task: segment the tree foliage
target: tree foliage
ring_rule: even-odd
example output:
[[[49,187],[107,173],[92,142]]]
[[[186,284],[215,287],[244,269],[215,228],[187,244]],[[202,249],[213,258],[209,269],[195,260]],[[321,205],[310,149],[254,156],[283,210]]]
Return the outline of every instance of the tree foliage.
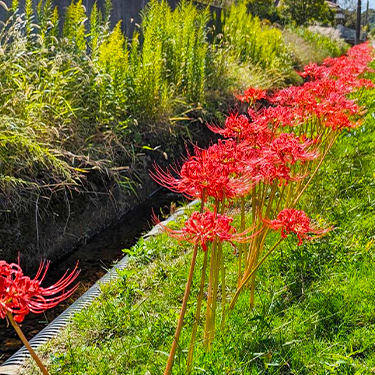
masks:
[[[261,19],[268,19],[272,22],[277,21],[278,19],[278,13],[276,8],[274,5],[274,0],[248,0],[248,6],[249,12],[253,15],[257,16]]]
[[[304,25],[315,22],[326,23],[331,23],[333,20],[333,15],[325,1],[326,0],[283,0],[281,9],[282,13],[286,20],[294,22],[298,25]]]

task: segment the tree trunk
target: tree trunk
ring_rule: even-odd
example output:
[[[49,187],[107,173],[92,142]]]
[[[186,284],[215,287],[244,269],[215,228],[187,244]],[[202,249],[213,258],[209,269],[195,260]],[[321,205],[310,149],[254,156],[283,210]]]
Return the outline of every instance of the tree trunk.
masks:
[[[357,7],[357,14],[356,31],[356,35],[355,44],[359,44],[360,43],[360,39],[361,23],[361,0],[358,0]]]

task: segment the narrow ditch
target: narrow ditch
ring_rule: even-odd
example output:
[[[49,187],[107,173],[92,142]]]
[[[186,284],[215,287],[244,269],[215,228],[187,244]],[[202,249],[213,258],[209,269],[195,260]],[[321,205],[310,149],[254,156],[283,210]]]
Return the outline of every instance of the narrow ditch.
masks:
[[[175,203],[181,199],[180,195],[168,191],[164,189],[160,189],[142,203],[129,211],[117,222],[93,237],[84,245],[80,246],[73,252],[51,264],[47,277],[43,285],[49,285],[55,282],[63,275],[67,268],[73,268],[78,260],[81,271],[79,278],[80,285],[72,298],[59,304],[56,308],[47,311],[43,314],[29,314],[20,326],[28,339],[32,338],[83,294],[98,280],[102,277],[113,264],[124,256],[122,249],[129,248],[135,244],[142,234],[151,227],[151,217],[153,210],[168,215]],[[7,325],[5,320],[0,320],[0,365],[20,348],[22,344],[12,327]]]

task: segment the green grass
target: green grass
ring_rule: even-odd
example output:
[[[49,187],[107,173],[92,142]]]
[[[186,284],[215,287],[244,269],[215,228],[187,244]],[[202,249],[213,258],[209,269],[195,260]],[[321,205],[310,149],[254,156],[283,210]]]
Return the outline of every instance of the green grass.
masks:
[[[339,43],[334,39],[317,31],[312,28],[306,28],[303,27],[299,28],[293,28],[289,30],[301,37],[311,45],[313,45],[315,50],[319,51],[319,54],[326,57],[338,57],[347,52],[349,45],[342,41]],[[323,30],[325,28],[319,28]]]
[[[330,56],[327,50],[323,49],[319,49],[316,45],[311,43],[302,37],[302,36],[290,29],[284,29],[283,32],[284,40],[288,47],[288,48],[293,54],[296,66],[301,70],[305,66],[310,62],[322,63],[324,59]]]
[[[362,104],[367,106],[368,112],[363,126],[355,131],[342,134],[300,204],[315,219],[322,217],[335,225],[335,230],[325,237],[297,247],[295,239],[288,239],[260,269],[256,294],[256,304],[253,312],[248,310],[249,297],[246,293],[241,296],[235,309],[228,317],[226,331],[217,335],[212,353],[206,353],[198,342],[193,374],[280,374],[321,375],[325,374],[354,375],[375,373],[375,255],[374,251],[375,231],[374,209],[375,205],[374,173],[375,157],[375,89],[360,93]],[[189,247],[178,243],[164,234],[146,241],[142,240],[133,248],[129,268],[122,272],[118,281],[103,288],[103,294],[87,309],[77,315],[70,326],[42,350],[52,374],[162,374],[166,362],[184,290],[190,257]],[[199,281],[196,277],[186,317],[186,323],[173,373],[181,375],[186,373],[185,362],[197,292]],[[225,264],[229,278],[235,278],[236,257],[229,245],[225,250]],[[23,374],[35,374],[34,365],[29,362]],[[271,246],[278,235],[274,234],[267,243],[267,247]],[[201,252],[198,263],[203,261]]]
[[[258,17],[254,17],[248,11],[247,6],[243,1],[237,5],[233,5],[225,13],[223,25],[223,34],[220,40],[222,47],[226,49],[226,54],[235,58],[242,63],[246,63],[250,62],[253,66],[258,66],[265,70],[269,70],[269,75],[276,71],[283,76],[284,80],[293,76],[293,63],[292,56],[285,43],[281,31],[274,27],[265,24],[260,21]]]

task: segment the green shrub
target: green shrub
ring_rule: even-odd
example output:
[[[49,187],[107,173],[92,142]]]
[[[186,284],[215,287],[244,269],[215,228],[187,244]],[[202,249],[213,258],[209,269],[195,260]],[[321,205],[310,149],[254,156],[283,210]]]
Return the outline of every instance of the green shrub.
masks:
[[[206,63],[208,46],[206,25],[209,19],[208,10],[199,10],[190,2],[183,0],[173,12],[166,1],[151,0],[143,15],[142,28],[144,42],[141,53],[141,62],[138,74],[142,77],[149,76],[150,80],[144,79],[144,87],[137,87],[144,96],[145,92],[152,92],[155,97],[159,97],[176,95],[185,101],[195,103],[204,101],[206,74]]]

